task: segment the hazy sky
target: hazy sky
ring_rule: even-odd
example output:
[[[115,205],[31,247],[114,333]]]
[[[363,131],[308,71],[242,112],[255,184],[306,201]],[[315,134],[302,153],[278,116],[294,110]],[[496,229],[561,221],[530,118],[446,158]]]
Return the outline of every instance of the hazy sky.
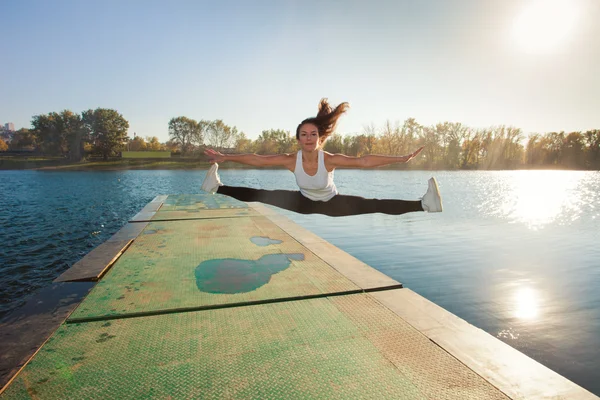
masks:
[[[525,133],[600,129],[600,23],[600,0],[543,0],[544,7],[531,0],[281,1],[192,1],[106,0],[48,1],[0,0],[2,31],[0,38],[0,123],[14,122],[16,128],[30,127],[31,116],[66,109],[77,112],[96,107],[115,108],[130,122],[130,135],[158,136],[161,141],[168,140],[168,120],[181,115],[196,119],[221,119],[255,139],[263,129],[294,130],[302,119],[315,115],[319,99],[326,96],[334,103],[349,101],[351,108],[338,127],[339,133],[357,133],[370,123],[380,126],[387,120],[402,122],[411,116],[424,126],[450,120],[478,128],[504,124],[522,128]]]

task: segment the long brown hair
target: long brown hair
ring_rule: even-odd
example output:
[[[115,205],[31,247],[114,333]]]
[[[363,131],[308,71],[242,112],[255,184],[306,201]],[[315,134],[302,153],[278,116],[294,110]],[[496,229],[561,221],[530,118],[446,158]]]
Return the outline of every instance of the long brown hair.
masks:
[[[303,125],[309,123],[315,125],[318,130],[320,144],[324,143],[328,136],[334,132],[338,120],[341,115],[346,112],[349,107],[348,102],[343,102],[333,109],[326,98],[322,98],[319,104],[319,110],[316,117],[307,118],[298,125],[296,132],[296,138],[299,139],[300,129]]]

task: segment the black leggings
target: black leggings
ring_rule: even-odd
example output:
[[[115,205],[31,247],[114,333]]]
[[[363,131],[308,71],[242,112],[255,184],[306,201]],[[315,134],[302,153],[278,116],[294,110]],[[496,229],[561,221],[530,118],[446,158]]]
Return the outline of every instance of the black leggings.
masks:
[[[298,191],[276,190],[266,190],[243,187],[220,186],[217,192],[245,202],[260,202],[303,214],[322,214],[335,217],[340,216],[347,216],[372,213],[380,213],[396,215],[423,210],[420,200],[412,201],[389,199],[366,199],[358,196],[338,195],[326,202],[309,200]]]

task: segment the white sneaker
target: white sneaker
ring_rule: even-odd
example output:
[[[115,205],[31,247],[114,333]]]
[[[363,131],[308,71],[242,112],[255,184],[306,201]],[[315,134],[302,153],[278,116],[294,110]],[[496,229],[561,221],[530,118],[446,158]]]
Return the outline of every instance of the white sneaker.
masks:
[[[207,172],[206,176],[203,183],[201,187],[202,190],[211,193],[215,193],[218,189],[218,187],[223,185],[220,180],[218,173],[217,174],[218,168],[218,164],[214,163]]]
[[[433,177],[428,180],[428,189],[421,201],[423,209],[428,212],[442,212],[443,209],[441,196],[439,190],[436,179]]]

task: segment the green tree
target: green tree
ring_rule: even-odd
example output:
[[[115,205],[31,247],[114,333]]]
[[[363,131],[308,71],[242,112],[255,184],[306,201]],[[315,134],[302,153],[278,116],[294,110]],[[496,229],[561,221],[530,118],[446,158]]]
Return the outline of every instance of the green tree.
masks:
[[[184,155],[193,150],[194,146],[200,146],[203,142],[203,135],[206,124],[206,121],[201,121],[199,122],[189,118],[183,116],[175,118],[172,118],[169,123],[169,136],[171,141],[177,144],[183,155]]]
[[[348,155],[361,157],[360,156],[372,154],[377,146],[377,136],[372,132],[366,131],[367,133],[357,135],[349,136],[344,137],[344,148]]]
[[[42,152],[51,155],[67,155],[71,161],[81,161],[83,150],[83,141],[86,136],[86,128],[83,123],[82,116],[76,114],[69,110],[64,110],[59,113],[54,112],[44,115],[40,115],[34,116],[32,120],[33,132],[36,142],[39,143]]]
[[[560,165],[562,160],[562,155],[564,139],[564,132],[550,132],[545,135],[546,139],[547,157],[547,163],[551,165]]]
[[[343,144],[344,154],[351,156],[356,156],[358,155],[359,145],[356,135],[347,135],[343,137]]]
[[[485,169],[499,169],[514,168],[522,163],[524,151],[521,143],[523,139],[523,135],[521,129],[503,126],[493,127],[484,131],[484,137],[482,143],[482,163]]]
[[[529,135],[525,151],[526,156],[525,157],[527,164],[532,166],[541,164],[543,160],[542,157],[540,143],[540,134],[536,133]]]
[[[88,138],[88,132],[83,121],[82,115],[76,114],[69,110],[64,110],[59,114],[59,118],[58,120],[60,124],[59,129],[66,142],[68,155],[70,161],[78,162],[82,160],[83,154],[84,143]]]
[[[178,143],[172,139],[170,139],[163,145],[164,149],[173,152],[171,153],[175,153],[180,150],[180,147]]]
[[[161,144],[156,136],[152,136],[154,137],[146,137],[146,149],[152,151],[161,151],[165,149],[164,145]]]
[[[442,168],[454,169],[458,168],[460,164],[461,152],[461,145],[466,135],[467,127],[466,127],[459,123],[444,122],[436,125],[436,130],[443,149],[440,155],[443,158],[440,160]]]
[[[415,150],[419,145],[420,139],[423,133],[423,127],[413,118],[409,118],[404,121],[401,131],[401,137],[402,143],[400,151],[402,155],[409,153]]]
[[[343,153],[344,150],[343,139],[342,135],[338,134],[339,133],[334,133],[329,137],[325,143],[324,148],[325,151],[335,154],[338,153]]]
[[[128,146],[128,150],[131,151],[143,151],[147,150],[147,145],[144,139],[145,138],[143,138],[139,136],[135,136],[133,139],[129,140]]]
[[[441,145],[441,134],[440,130],[441,124],[429,127],[423,127],[421,134],[421,142],[425,147],[423,151],[423,162],[426,167],[431,168],[437,168],[439,165],[444,151]]]
[[[401,153],[403,145],[404,145],[402,131],[399,123],[392,124],[391,121],[387,120],[383,127],[379,136],[378,144],[379,144],[377,152],[388,155],[398,155]]]
[[[53,111],[52,113],[33,116],[31,122],[34,135],[42,153],[48,155],[57,156],[64,155],[67,149],[67,144],[65,139],[60,130],[60,115]]]
[[[234,148],[238,135],[238,131],[236,127],[231,127],[227,125],[221,120],[219,119],[206,124],[206,139],[211,147],[221,150],[226,150]]]
[[[128,140],[127,133],[129,126],[128,121],[119,113],[115,110],[111,109],[97,108],[98,109],[84,111],[82,114],[83,123],[89,135],[89,139],[92,146],[92,151],[103,155],[104,160],[107,160],[110,155],[122,150]]]
[[[462,143],[461,162],[461,169],[474,169],[478,168],[479,164],[479,157],[481,149],[481,135],[480,131],[473,129],[468,129],[465,133]]]
[[[296,147],[297,141],[295,137],[291,135],[290,131],[287,131],[279,129],[272,129],[268,130],[263,130],[255,142],[255,148],[257,153],[262,154],[277,154],[290,153],[296,151]]]
[[[585,142],[585,136],[580,132],[571,132],[565,138],[562,151],[562,165],[568,168],[579,169],[585,168],[586,161],[585,156],[586,145]]]
[[[28,148],[31,149],[35,148],[36,142],[35,137],[31,131],[25,128],[21,128],[13,134],[13,137],[8,147],[13,150],[24,149]]]
[[[587,130],[584,135],[587,148],[586,149],[586,163],[588,166],[588,168],[596,169],[600,169],[600,130]]]
[[[235,143],[234,148],[236,153],[244,154],[245,153],[249,153],[253,152],[253,144],[251,139],[247,138],[246,134],[244,132],[240,132],[237,136],[235,140]]]

